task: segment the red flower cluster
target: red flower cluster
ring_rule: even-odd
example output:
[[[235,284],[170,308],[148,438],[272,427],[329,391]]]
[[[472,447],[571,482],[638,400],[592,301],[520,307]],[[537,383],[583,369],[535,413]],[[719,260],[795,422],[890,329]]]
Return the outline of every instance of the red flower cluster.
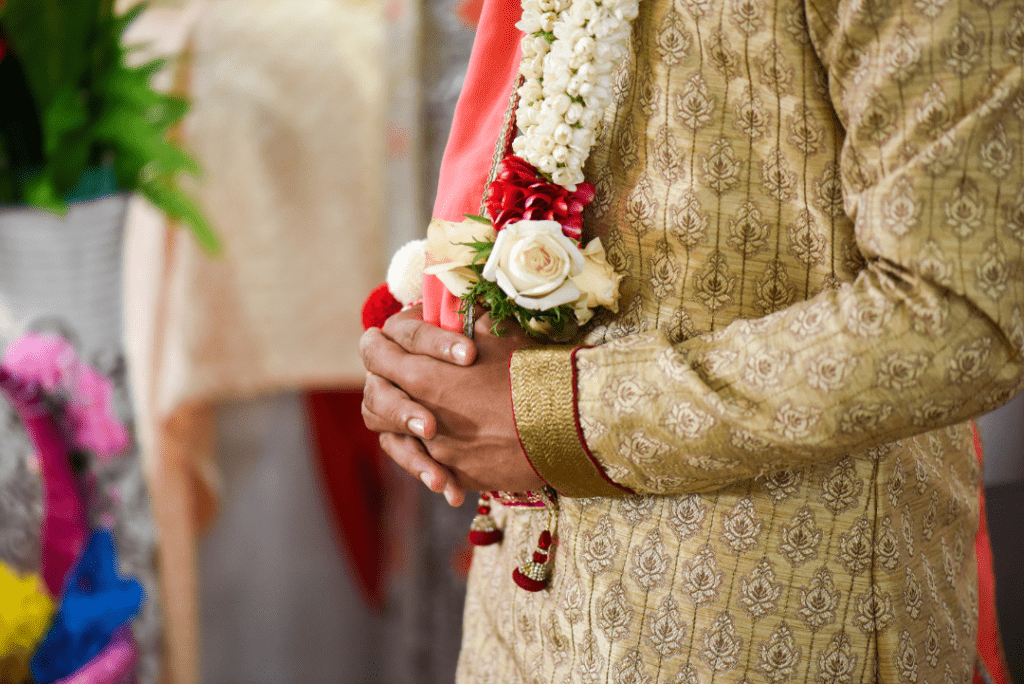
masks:
[[[507,223],[522,220],[551,220],[559,222],[566,236],[577,241],[581,238],[583,209],[593,200],[595,193],[593,184],[581,182],[574,193],[539,176],[536,168],[518,156],[508,155],[500,163],[496,179],[489,185],[486,203],[487,210],[494,224],[495,229],[500,231]]]

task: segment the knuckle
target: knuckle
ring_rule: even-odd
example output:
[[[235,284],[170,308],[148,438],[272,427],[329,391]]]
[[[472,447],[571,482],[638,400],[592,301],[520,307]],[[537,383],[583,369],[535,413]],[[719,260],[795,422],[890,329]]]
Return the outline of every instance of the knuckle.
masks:
[[[403,381],[403,389],[407,392],[414,398],[419,400],[428,399],[430,390],[432,383],[428,373],[424,370],[418,368],[409,370]]]
[[[372,376],[365,382],[362,405],[364,410],[375,412],[377,401],[377,396],[379,389],[379,384],[377,381],[377,376]]]
[[[370,371],[374,357],[374,353],[382,333],[377,328],[371,328],[362,334],[359,341],[359,352],[365,368]]]
[[[407,351],[413,353],[418,353],[422,335],[423,325],[417,321],[403,321],[398,334],[400,338],[399,344]]]

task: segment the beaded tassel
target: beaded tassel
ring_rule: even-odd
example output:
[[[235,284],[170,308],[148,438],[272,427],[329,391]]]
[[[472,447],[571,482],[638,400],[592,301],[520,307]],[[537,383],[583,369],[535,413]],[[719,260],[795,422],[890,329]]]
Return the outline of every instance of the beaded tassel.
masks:
[[[533,554],[532,558],[513,571],[513,579],[520,588],[532,592],[538,592],[546,588],[549,583],[551,568],[551,549],[558,513],[558,501],[556,492],[548,486],[542,490],[548,501],[548,523],[539,536],[537,547]]]
[[[537,547],[531,559],[513,571],[513,579],[518,586],[527,591],[537,592],[547,588],[550,573],[549,569],[550,549],[552,538],[551,532],[546,529],[540,534]]]
[[[485,492],[480,495],[478,503],[477,514],[472,522],[470,531],[468,536],[470,543],[476,546],[486,546],[501,542],[503,535],[502,530],[498,529],[495,520],[490,514],[490,495]]]

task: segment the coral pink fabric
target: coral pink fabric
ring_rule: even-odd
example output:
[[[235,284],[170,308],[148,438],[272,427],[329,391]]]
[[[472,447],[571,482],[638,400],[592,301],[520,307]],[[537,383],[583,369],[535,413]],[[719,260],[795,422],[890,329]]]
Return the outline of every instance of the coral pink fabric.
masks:
[[[522,34],[514,25],[519,20],[522,11],[519,0],[484,0],[465,82],[455,113],[449,140],[442,163],[433,217],[459,222],[465,214],[478,214],[496,143],[499,137],[521,57],[520,42]],[[423,319],[454,331],[461,329],[461,318],[458,313],[459,303],[434,276],[424,276]]]

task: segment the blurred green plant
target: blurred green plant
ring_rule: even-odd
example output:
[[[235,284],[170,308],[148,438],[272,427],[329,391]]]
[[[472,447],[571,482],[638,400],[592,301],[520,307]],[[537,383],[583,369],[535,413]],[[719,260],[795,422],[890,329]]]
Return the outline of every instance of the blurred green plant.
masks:
[[[198,163],[168,137],[169,128],[185,115],[189,106],[185,100],[155,91],[149,83],[165,62],[158,59],[133,68],[126,63],[129,50],[123,43],[124,30],[145,8],[144,4],[116,16],[113,0],[0,0],[0,89],[5,103],[0,107],[0,203],[24,203],[62,214],[67,210],[66,198],[89,168],[101,167],[113,171],[118,190],[140,193],[169,216],[188,224],[201,244],[213,253],[220,249],[219,241],[197,205],[178,185],[179,174],[200,175]]]

